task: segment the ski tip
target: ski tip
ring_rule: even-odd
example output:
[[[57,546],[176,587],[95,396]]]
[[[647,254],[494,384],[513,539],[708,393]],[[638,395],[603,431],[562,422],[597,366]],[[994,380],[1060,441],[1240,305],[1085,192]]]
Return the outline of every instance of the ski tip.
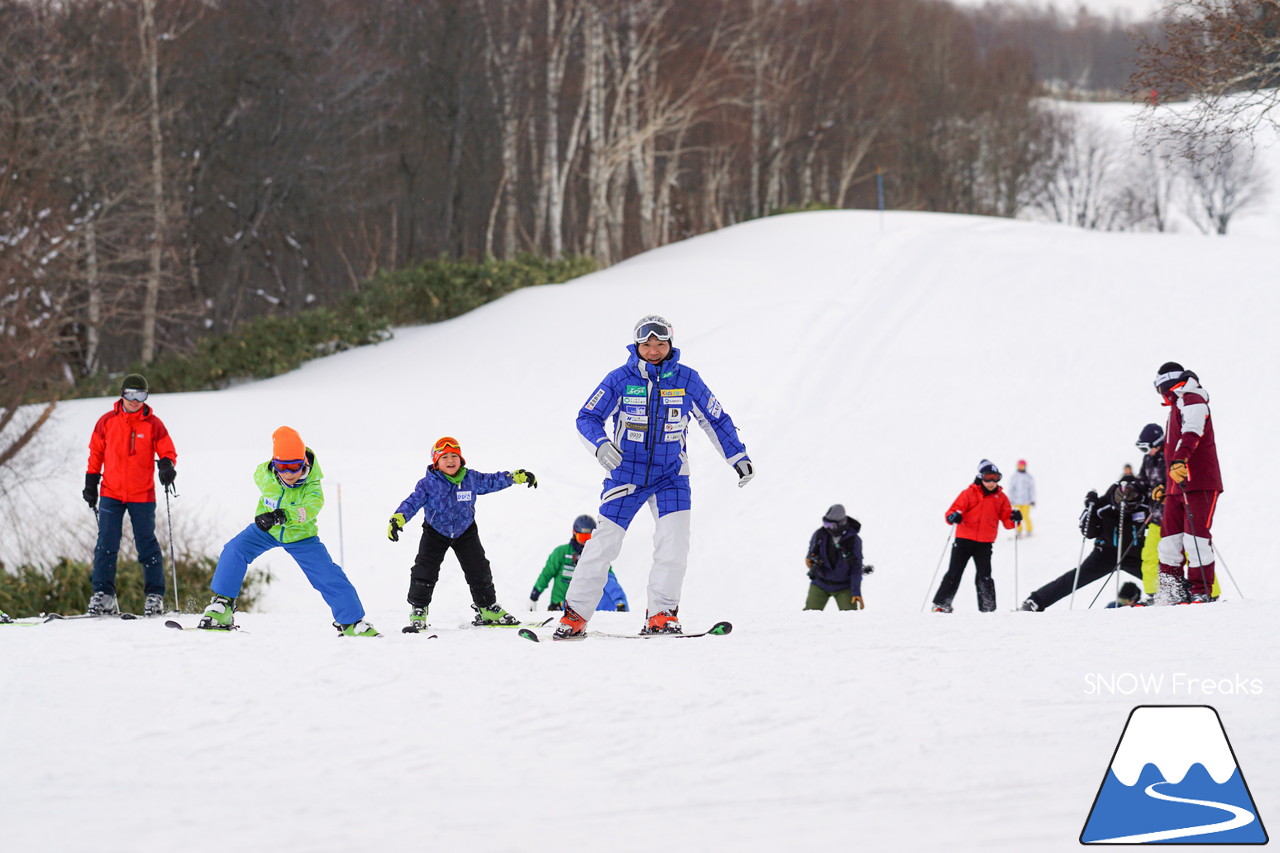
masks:
[[[165,627],[173,629],[184,630],[184,626],[182,626],[179,622],[172,620],[166,620],[164,624]]]
[[[407,626],[402,629],[402,633],[409,634],[415,634],[419,633],[419,629],[412,626]]]
[[[721,621],[712,626],[707,633],[714,635],[726,635],[731,633],[733,629],[732,624],[726,621]]]
[[[540,642],[540,639],[534,631],[528,628],[522,628],[517,631],[519,637],[534,642]]]

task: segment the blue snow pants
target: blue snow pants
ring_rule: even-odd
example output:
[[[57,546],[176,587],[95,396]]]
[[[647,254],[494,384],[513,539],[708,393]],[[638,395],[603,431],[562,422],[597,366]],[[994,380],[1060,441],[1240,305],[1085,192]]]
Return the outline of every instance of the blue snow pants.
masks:
[[[294,558],[311,584],[322,596],[331,609],[334,621],[344,625],[354,624],[365,616],[364,609],[356,591],[340,566],[333,561],[326,548],[316,535],[293,543],[283,543],[260,529],[255,524],[251,524],[224,545],[211,584],[212,592],[231,598],[238,598],[249,563],[272,548],[281,547]]]
[[[118,555],[125,512],[129,513],[134,535],[134,539],[144,576],[144,594],[164,595],[165,589],[162,552],[155,534],[155,502],[124,502],[104,496],[99,499],[98,514],[98,536],[95,548],[91,579],[94,592],[104,592],[114,595]]]

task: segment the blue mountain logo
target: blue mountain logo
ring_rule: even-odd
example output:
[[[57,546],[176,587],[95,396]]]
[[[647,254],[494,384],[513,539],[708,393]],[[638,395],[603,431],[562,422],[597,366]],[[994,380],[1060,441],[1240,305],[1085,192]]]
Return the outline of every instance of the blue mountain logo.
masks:
[[[1081,844],[1266,844],[1269,840],[1217,712],[1211,706],[1138,706],[1132,710],[1080,837]]]

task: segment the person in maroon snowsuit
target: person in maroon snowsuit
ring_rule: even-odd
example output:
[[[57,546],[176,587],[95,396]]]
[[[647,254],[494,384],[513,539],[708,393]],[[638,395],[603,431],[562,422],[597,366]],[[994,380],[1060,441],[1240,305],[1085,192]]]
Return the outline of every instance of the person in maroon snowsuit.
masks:
[[[952,603],[968,561],[973,558],[976,571],[975,582],[979,610],[983,612],[995,611],[996,596],[991,563],[992,547],[1000,524],[1011,530],[1021,519],[1021,513],[1012,507],[999,483],[1001,475],[997,467],[984,458],[973,482],[953,502],[946,513],[946,521],[957,526],[949,567],[934,598],[934,612],[952,612]]]
[[[1188,593],[1192,603],[1210,602],[1215,569],[1211,527],[1219,496],[1223,490],[1216,449],[1214,427],[1209,408],[1209,394],[1200,384],[1197,374],[1172,361],[1161,366],[1154,384],[1170,411],[1165,434],[1166,473],[1162,533],[1158,548],[1159,574],[1155,604],[1177,604],[1183,601],[1183,566],[1185,560]]]

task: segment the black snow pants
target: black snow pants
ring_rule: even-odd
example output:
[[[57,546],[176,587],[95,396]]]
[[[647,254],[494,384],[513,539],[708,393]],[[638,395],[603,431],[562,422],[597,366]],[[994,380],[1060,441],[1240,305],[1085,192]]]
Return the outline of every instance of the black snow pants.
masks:
[[[473,602],[478,606],[485,607],[496,603],[496,594],[490,565],[479,537],[477,524],[473,523],[456,538],[446,537],[429,525],[425,525],[418,552],[411,570],[411,579],[407,601],[414,607],[426,607],[430,604],[442,562],[447,551],[452,547],[460,564],[470,589]]]
[[[970,559],[974,561],[976,571],[975,582],[979,610],[983,612],[995,611],[996,605],[996,598],[991,561],[993,544],[957,537],[952,546],[950,562],[934,600],[934,605],[950,607],[961,581],[963,573]]]
[[[1116,568],[1117,549],[1109,545],[1098,544],[1080,565],[1078,588],[1081,588],[1107,575]],[[1064,574],[1033,592],[1030,597],[1042,610],[1071,594],[1076,571],[1073,567]],[[1141,580],[1141,550],[1129,547],[1120,563],[1120,568]]]

